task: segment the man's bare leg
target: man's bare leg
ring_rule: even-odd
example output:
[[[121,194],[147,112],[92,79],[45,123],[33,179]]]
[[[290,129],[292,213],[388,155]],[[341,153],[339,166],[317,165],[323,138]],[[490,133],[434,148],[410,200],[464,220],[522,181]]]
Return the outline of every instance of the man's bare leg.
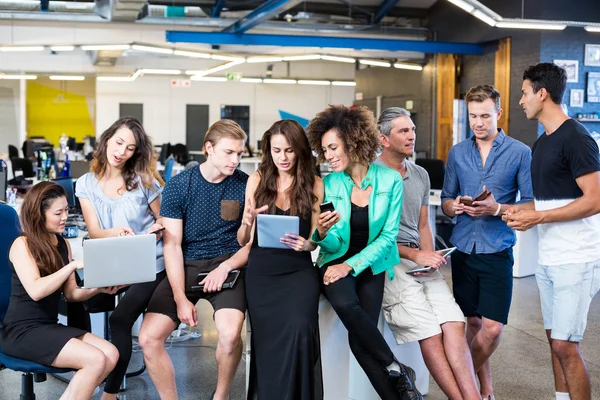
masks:
[[[448,322],[441,325],[443,333],[443,343],[447,359],[449,363],[457,383],[464,399],[480,399],[480,394],[478,389],[472,361],[472,357],[465,335],[465,324],[462,322]]]
[[[214,397],[215,400],[228,400],[231,384],[241,358],[242,348],[241,331],[245,316],[241,311],[234,309],[221,309],[215,312],[215,322],[218,335],[218,343],[216,353],[216,357],[218,368],[218,373],[217,386]]]

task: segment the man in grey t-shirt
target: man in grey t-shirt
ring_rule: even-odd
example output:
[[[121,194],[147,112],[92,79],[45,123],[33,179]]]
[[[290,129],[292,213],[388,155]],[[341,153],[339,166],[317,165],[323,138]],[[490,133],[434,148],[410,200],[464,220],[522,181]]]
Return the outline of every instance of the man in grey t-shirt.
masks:
[[[418,341],[427,367],[440,387],[449,398],[481,399],[477,388],[471,356],[464,333],[465,327],[464,316],[439,270],[446,262],[440,253],[434,251],[433,239],[428,219],[430,182],[426,170],[405,159],[413,155],[415,139],[415,126],[407,110],[394,107],[383,111],[378,121],[384,153],[375,162],[400,172],[403,177],[404,194],[400,227],[397,239],[398,250],[402,259],[400,264],[394,267],[395,279],[385,283],[383,305],[384,315],[398,343]],[[429,266],[435,268],[429,273],[412,276],[405,272],[417,266]]]

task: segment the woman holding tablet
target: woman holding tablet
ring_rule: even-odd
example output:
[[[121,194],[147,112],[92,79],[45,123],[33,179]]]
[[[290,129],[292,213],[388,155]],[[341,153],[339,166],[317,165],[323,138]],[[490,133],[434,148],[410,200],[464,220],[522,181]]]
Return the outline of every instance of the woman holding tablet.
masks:
[[[155,167],[152,142],[139,121],[132,117],[122,117],[104,132],[98,140],[91,164],[91,171],[78,179],[76,187],[76,195],[79,199],[90,237],[94,239],[127,235],[151,233],[162,228],[159,217],[162,185],[154,175]],[[110,317],[111,340],[119,351],[119,360],[114,370],[107,378],[102,400],[115,399],[127,370],[132,351],[132,338],[131,331],[134,323],[145,310],[154,291],[165,276],[162,242],[157,240],[156,281],[131,285]],[[158,240],[162,235],[162,231],[156,234]]]
[[[325,201],[333,202],[334,212],[326,211],[319,216],[317,229],[312,236],[313,242],[321,247],[317,261],[322,279],[324,293],[349,332],[349,343],[351,350],[382,400],[401,399],[423,399],[414,384],[414,371],[397,361],[376,325],[382,308],[383,293],[386,271],[393,280],[393,266],[400,262],[396,244],[402,205],[403,184],[401,175],[393,170],[374,164],[380,144],[379,134],[372,112],[366,107],[351,108],[340,105],[333,105],[318,114],[310,123],[307,129],[310,143],[320,162],[328,162],[334,172],[324,177]]]
[[[68,216],[68,204],[64,190],[60,185],[52,182],[41,182],[31,188],[25,197],[21,210],[22,236],[15,239],[9,251],[9,264],[12,272],[11,297],[1,332],[0,345],[5,354],[44,365],[78,370],[60,399],[91,399],[95,389],[115,366],[118,358],[117,349],[107,341],[77,328],[65,326],[57,323],[61,292],[69,302],[81,302],[99,293],[114,294],[120,287],[101,289],[81,289],[77,287],[74,275],[75,270],[83,268],[81,261],[71,261],[71,249],[69,243],[61,236]]]
[[[323,398],[318,322],[319,276],[312,262],[310,252],[317,247],[308,238],[316,228],[319,205],[323,197],[323,185],[321,179],[315,176],[310,147],[304,129],[294,120],[277,121],[262,137],[262,160],[257,172],[253,173],[248,180],[243,222],[238,232],[240,246],[252,241],[246,274],[246,297],[252,333],[251,338],[252,348],[250,382],[248,393],[249,400],[257,395],[259,400],[319,400]],[[265,212],[269,214],[299,216],[299,235],[288,234],[280,240],[288,249],[258,247],[256,233],[256,214]]]

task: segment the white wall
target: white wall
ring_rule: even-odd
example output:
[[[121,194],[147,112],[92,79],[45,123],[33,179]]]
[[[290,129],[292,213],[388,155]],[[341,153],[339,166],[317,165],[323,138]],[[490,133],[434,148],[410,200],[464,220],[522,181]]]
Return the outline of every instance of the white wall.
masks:
[[[19,118],[20,96],[20,82],[17,80],[0,80],[0,153],[8,153],[8,144],[14,145],[21,150],[22,143],[19,139],[20,122]]]
[[[96,90],[97,96],[97,134],[99,135],[119,117],[119,103],[142,103],[144,107],[144,126],[157,145],[165,142],[176,143],[185,143],[186,130],[186,104],[209,104],[209,125],[220,119],[220,105],[250,105],[250,142],[253,146],[262,135],[275,121],[280,120],[279,109],[310,120],[329,104],[340,104],[351,105],[354,98],[354,87],[287,85],[277,84],[258,84],[235,82],[209,82],[193,81],[191,88],[171,87],[170,77],[145,77],[129,83],[97,82]]]

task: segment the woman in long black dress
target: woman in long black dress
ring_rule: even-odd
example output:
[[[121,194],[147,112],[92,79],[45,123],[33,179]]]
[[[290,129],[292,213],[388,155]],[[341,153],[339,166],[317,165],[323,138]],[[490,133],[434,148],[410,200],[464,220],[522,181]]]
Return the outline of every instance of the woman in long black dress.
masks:
[[[26,196],[21,209],[21,219],[23,234],[14,241],[9,251],[9,262],[12,272],[11,297],[1,333],[0,347],[7,355],[49,366],[78,370],[60,399],[91,399],[94,390],[115,366],[118,358],[118,350],[107,341],[77,328],[57,324],[59,301],[62,293],[68,302],[83,301],[99,293],[115,293],[120,287],[101,289],[82,289],[77,287],[74,275],[75,270],[83,268],[81,261],[71,261],[70,244],[59,235],[64,231],[68,213],[68,205],[65,193],[60,185],[50,182],[41,182],[33,187]]]
[[[317,247],[308,239],[315,228],[318,217],[318,207],[323,197],[323,185],[321,179],[315,176],[310,147],[303,128],[296,121],[284,120],[275,123],[262,137],[262,161],[258,171],[251,175],[248,181],[246,193],[246,206],[243,223],[238,232],[238,239],[242,246],[252,241],[246,274],[246,293],[251,331],[251,374],[248,398],[263,400],[319,400],[323,398],[318,321],[318,306],[320,291],[319,275],[312,262],[310,252]],[[262,212],[271,214],[299,216],[300,220],[299,235],[288,234],[280,241],[290,249],[260,248],[255,237],[255,216]]]

